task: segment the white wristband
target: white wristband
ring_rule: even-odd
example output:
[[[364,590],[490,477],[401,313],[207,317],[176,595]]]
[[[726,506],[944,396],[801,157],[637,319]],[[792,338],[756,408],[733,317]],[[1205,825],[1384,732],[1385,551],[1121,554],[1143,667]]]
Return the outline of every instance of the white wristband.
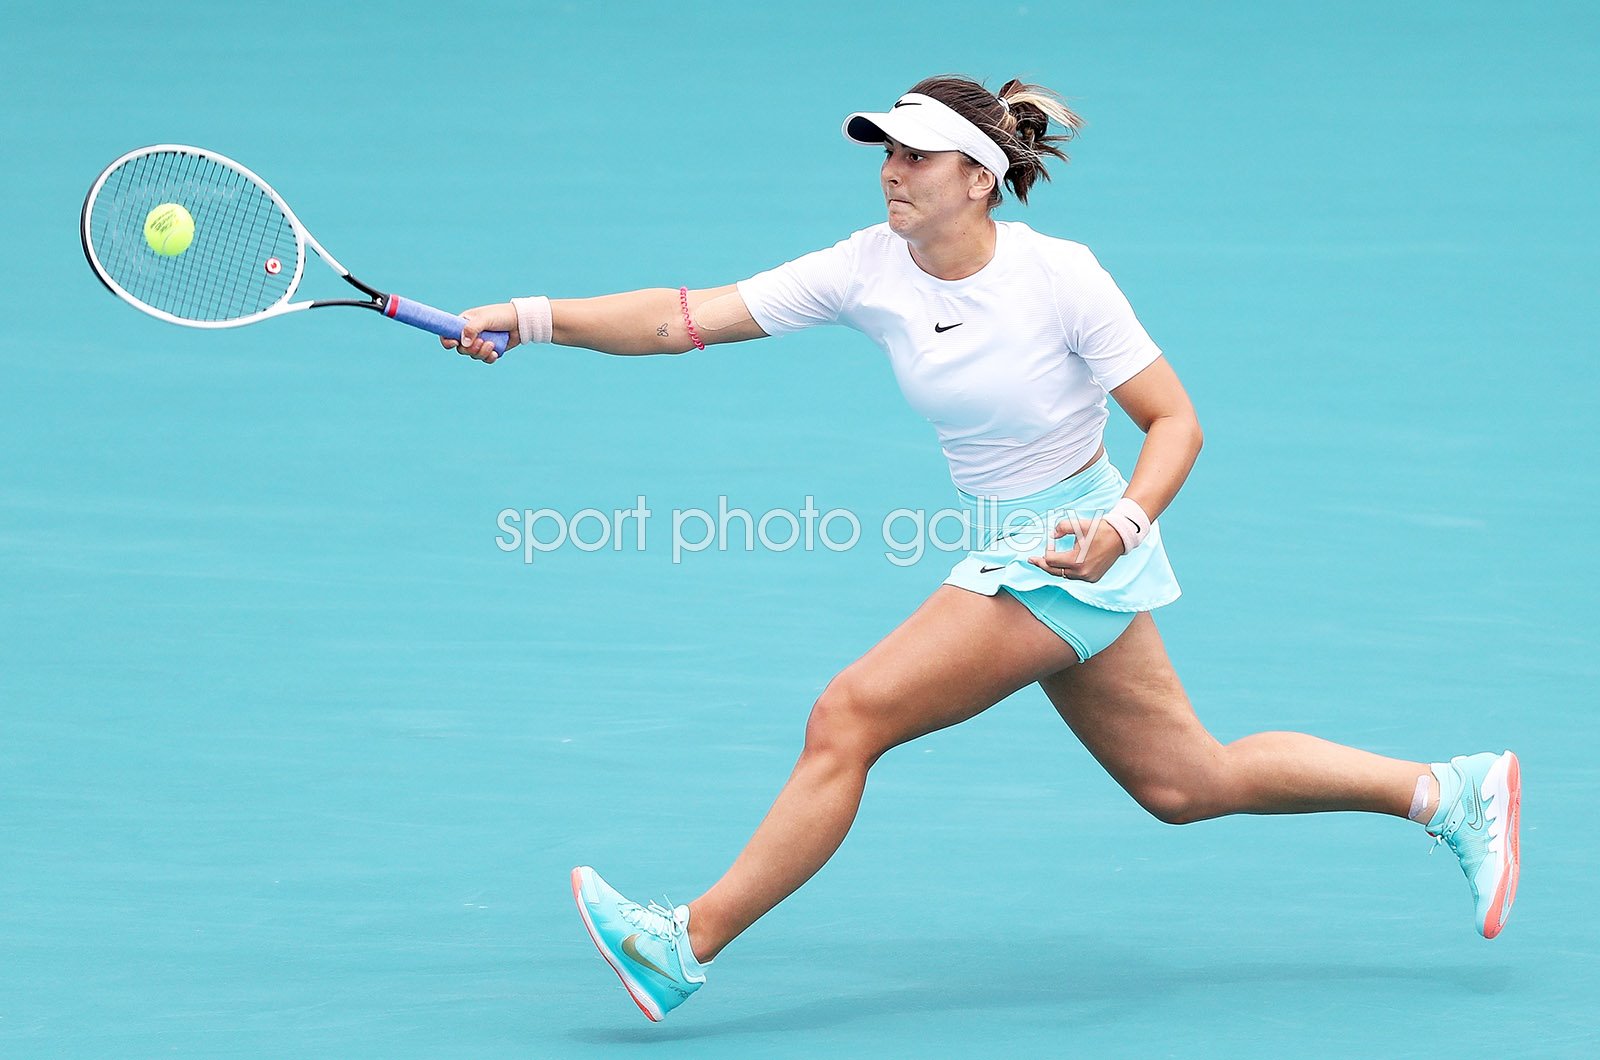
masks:
[[[551,343],[553,335],[553,322],[550,300],[545,296],[512,298],[511,303],[517,314],[519,338],[522,343]]]
[[[1138,503],[1127,496],[1122,496],[1106,514],[1104,519],[1117,533],[1121,539],[1124,547],[1124,553],[1131,553],[1149,534],[1154,523]]]

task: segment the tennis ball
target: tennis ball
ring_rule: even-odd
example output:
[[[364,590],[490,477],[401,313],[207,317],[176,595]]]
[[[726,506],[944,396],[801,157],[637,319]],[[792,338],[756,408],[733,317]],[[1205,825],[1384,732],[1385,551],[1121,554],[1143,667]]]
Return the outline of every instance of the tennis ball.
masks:
[[[149,211],[144,224],[144,236],[147,243],[154,252],[165,257],[177,256],[187,250],[193,239],[195,228],[192,216],[183,205],[176,203],[164,203]]]

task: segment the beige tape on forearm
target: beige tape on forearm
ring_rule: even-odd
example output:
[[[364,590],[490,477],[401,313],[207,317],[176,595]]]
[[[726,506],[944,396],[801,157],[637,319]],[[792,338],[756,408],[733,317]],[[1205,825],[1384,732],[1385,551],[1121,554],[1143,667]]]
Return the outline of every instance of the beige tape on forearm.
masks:
[[[710,332],[724,329],[737,323],[749,314],[742,299],[737,293],[729,293],[709,300],[696,308],[694,312],[694,320],[697,327],[701,332]]]

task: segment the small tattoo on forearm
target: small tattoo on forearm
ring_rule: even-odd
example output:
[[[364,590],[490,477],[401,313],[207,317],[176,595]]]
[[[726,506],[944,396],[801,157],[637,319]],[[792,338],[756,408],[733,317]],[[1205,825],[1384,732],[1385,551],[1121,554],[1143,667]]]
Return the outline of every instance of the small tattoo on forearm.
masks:
[[[669,333],[668,323],[662,323],[656,330],[656,336],[666,338]]]

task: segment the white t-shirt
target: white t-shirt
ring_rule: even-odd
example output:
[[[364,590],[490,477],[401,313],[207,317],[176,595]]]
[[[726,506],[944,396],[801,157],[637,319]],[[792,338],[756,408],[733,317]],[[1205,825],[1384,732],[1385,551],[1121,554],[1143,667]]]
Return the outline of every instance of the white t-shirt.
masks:
[[[995,257],[975,275],[956,281],[939,280],[915,265],[906,242],[883,223],[860,231],[830,248],[816,251],[737,284],[753,319],[771,336],[822,324],[842,324],[864,333],[886,352],[907,402],[935,426],[956,486],[974,495],[1016,498],[1051,485],[1087,464],[1100,445],[1107,416],[1106,395],[1162,356],[1112,279],[1084,245],[1039,234],[1019,222],[998,222]]]

